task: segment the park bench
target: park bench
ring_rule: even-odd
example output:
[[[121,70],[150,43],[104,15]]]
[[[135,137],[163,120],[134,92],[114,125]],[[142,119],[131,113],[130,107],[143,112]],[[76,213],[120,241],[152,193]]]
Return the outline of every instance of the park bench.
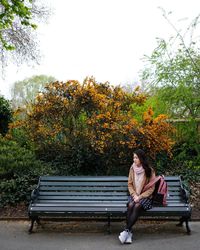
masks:
[[[124,176],[44,176],[40,176],[37,187],[32,191],[30,204],[28,210],[28,215],[31,220],[31,224],[29,230],[31,234],[35,220],[38,224],[40,218],[51,217],[70,217],[74,216],[81,217],[89,217],[95,219],[98,217],[105,217],[108,223],[108,230],[110,230],[110,224],[112,219],[117,218],[125,219],[127,208],[128,193],[127,182],[128,178]],[[169,176],[164,178],[166,179],[168,186],[167,206],[155,206],[151,209],[142,213],[143,217],[160,218],[177,217],[181,220],[178,225],[182,225],[185,221],[187,232],[190,233],[189,222],[191,215],[191,208],[188,202],[188,198],[187,191],[183,188],[182,179],[178,176]]]

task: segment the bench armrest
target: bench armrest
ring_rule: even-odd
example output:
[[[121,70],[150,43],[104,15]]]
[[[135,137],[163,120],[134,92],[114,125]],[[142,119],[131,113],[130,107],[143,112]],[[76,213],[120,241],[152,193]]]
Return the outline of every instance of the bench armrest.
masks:
[[[189,191],[187,189],[183,188],[181,188],[182,198],[183,196],[183,198],[186,202],[187,204],[189,201]]]
[[[38,188],[36,188],[32,191],[31,196],[31,202],[33,202],[37,197],[39,193],[39,192]]]
[[[186,203],[189,203],[190,192],[188,186],[184,183],[183,178],[181,175],[181,190],[182,196]]]

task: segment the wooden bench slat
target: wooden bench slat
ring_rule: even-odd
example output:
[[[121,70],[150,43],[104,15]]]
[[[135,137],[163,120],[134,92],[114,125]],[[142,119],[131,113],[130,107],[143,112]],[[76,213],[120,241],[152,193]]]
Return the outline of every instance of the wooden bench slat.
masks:
[[[43,213],[53,212],[54,210],[55,214],[59,212],[82,212],[80,213],[89,212],[108,212],[126,212],[126,207],[111,207],[107,208],[101,207],[79,207],[79,209],[78,209],[75,207],[68,207],[64,208],[56,207],[45,207],[39,208],[35,207],[34,210],[34,212],[38,211],[39,212],[45,212]]]
[[[32,204],[32,206],[43,204],[62,204],[66,203],[73,204],[85,204],[83,203],[88,204],[88,203],[93,204],[91,203],[96,204],[123,204],[125,205],[127,201],[128,200],[123,200],[121,201],[117,200],[113,200],[111,201],[107,200],[99,201],[101,200],[94,201],[86,200],[82,201],[72,200],[38,200],[37,203]]]
[[[60,192],[73,192],[71,191],[78,192],[82,192],[82,193],[91,191],[92,192],[98,191],[101,192],[117,192],[115,193],[126,192],[127,194],[127,187],[121,188],[102,188],[101,189],[97,187],[91,188],[93,187],[83,188],[74,187],[64,188],[59,188],[53,187],[46,189],[48,188],[42,188],[42,186],[39,190],[39,192],[51,192],[55,191],[59,193]],[[170,190],[169,188],[168,192],[169,196],[179,195],[180,197],[181,193],[181,190]]]
[[[168,199],[167,200],[168,203],[181,202],[183,203],[182,199],[180,197],[177,197]],[[48,200],[46,199],[43,200],[41,196],[37,201],[38,202],[42,203],[40,202],[45,202]],[[59,201],[62,202],[64,201],[58,198],[54,201],[58,201],[57,202]],[[124,200],[127,201],[127,197],[124,197]],[[51,199],[52,203],[54,200]],[[114,201],[117,202],[117,200]],[[80,200],[79,201],[80,203]],[[105,201],[106,203],[106,200]]]
[[[98,212],[102,211],[110,212],[121,211],[126,212],[126,206],[118,206],[120,207],[114,206],[106,207],[96,206],[98,207],[94,206],[88,207],[90,206],[84,207],[72,207],[74,206],[61,207],[57,206],[59,207],[32,207],[31,210],[40,212],[44,211],[45,212],[49,212],[53,211],[58,212],[81,212],[89,211]],[[168,213],[169,216],[171,212],[172,214],[177,213],[187,212],[190,209],[187,207],[173,207],[173,209],[170,207],[155,207],[150,210],[143,212],[147,215],[148,213],[149,215],[154,213],[157,214],[158,212],[161,213]]]
[[[80,200],[118,200],[118,199],[120,200],[125,199],[123,200],[128,200],[126,195],[116,196],[116,193],[115,195],[103,196],[91,196],[93,195],[87,196],[82,195],[80,196],[67,196],[63,195],[55,196],[47,196],[49,195],[40,196],[39,195],[38,200],[77,200],[75,199]],[[182,201],[182,200],[179,196],[176,196],[172,197],[168,197],[167,200],[168,203],[175,201]]]
[[[172,181],[176,181],[179,180],[180,181],[181,180],[180,176],[164,176],[164,179],[168,182]]]
[[[168,183],[168,187],[180,187],[180,182],[166,182]]]
[[[42,181],[58,181],[56,180],[63,181],[82,181],[86,182],[91,181],[96,182],[100,181],[101,182],[109,182],[118,181],[123,182],[121,181],[127,182],[127,177],[123,176],[41,176],[40,179]]]
[[[98,191],[100,188],[98,187],[91,187],[93,186],[87,187],[70,187],[72,186],[68,187],[55,187],[53,186],[49,187],[41,186],[40,185],[39,190],[43,191],[52,190],[56,190],[60,191],[60,190],[77,191]],[[122,187],[122,186],[118,187],[101,187],[101,191],[102,190],[111,191],[115,190],[116,191],[127,191],[127,186]]]
[[[109,182],[92,182],[94,181],[88,182],[89,181],[85,182],[81,181],[77,182],[55,181],[56,182],[48,181],[41,181],[40,184],[40,186],[45,186],[49,187],[56,186],[54,187],[59,186],[57,187],[62,186],[78,186],[76,187],[84,186],[104,186],[102,187],[111,186],[123,186],[127,187],[127,181],[123,182],[115,182],[117,181]],[[180,182],[169,182],[168,185],[169,188],[180,188]]]
[[[105,202],[100,203],[88,202],[79,203],[75,202],[66,202],[64,203],[44,203],[38,204],[38,203],[33,205],[32,207],[34,208],[35,207],[75,207],[73,208],[78,207],[115,207],[126,206],[124,203],[120,202],[105,203]],[[188,208],[188,204],[178,203],[176,204],[168,204],[167,206],[163,207],[164,209],[170,207],[171,210],[175,209],[173,208],[177,209],[177,207],[181,208],[183,207]],[[146,212],[151,212],[152,209],[151,209]],[[159,207],[159,210],[162,210],[161,207]]]
[[[83,192],[79,191],[81,192],[71,192],[65,191],[67,192],[39,192],[39,196],[52,195],[52,196],[55,195],[60,196],[64,195],[77,196],[88,196],[86,195],[91,196],[91,195],[94,196],[103,196],[101,195],[107,196],[111,196],[115,195],[120,196],[127,196],[127,192],[115,192],[117,191],[111,192]]]
[[[151,210],[145,211],[147,215],[147,213],[158,212],[168,212],[166,213],[174,212],[189,211],[189,207],[187,206],[175,206],[177,207],[173,206],[174,207],[168,206],[164,206],[166,207],[153,207]]]
[[[181,192],[180,191],[178,192],[168,192],[168,197],[180,196],[179,197],[181,196]]]
[[[63,200],[124,200],[124,196],[117,196],[115,195],[107,197],[109,196],[94,196],[90,195],[92,196],[59,196],[59,199],[58,196],[45,196],[39,197],[40,200],[40,198],[44,200],[45,199],[50,199],[54,200],[52,199],[58,200],[56,199]],[[125,198],[127,198],[126,195]]]
[[[38,200],[38,202],[37,203],[32,205],[32,206],[36,205],[45,204],[65,204],[63,203],[70,204],[79,204],[90,203],[94,201],[92,200],[86,200],[77,202],[77,200],[67,200],[69,201],[63,200]],[[114,200],[108,201],[110,200],[99,201],[95,201],[95,204],[118,204],[116,203],[123,204],[121,203],[126,204],[127,200],[125,199],[123,200]],[[171,201],[171,202],[166,205],[168,206],[184,206],[188,204],[182,202],[179,200],[174,200],[176,201]]]
[[[104,203],[85,202],[81,203],[73,202],[69,202],[65,203],[48,203],[36,204],[32,207],[75,207],[73,208],[78,207],[119,207],[124,206],[122,207],[126,206],[125,204],[121,202],[120,204],[120,202],[116,203],[115,202],[111,203],[107,203],[103,202]]]
[[[82,180],[87,181],[89,180],[94,181],[111,181],[116,180],[123,181],[127,181],[127,177],[123,176],[42,176],[41,175],[40,180],[61,180],[65,181],[70,180],[78,181]],[[180,181],[180,177],[178,176],[164,176],[164,177],[167,182],[174,181]]]
[[[41,181],[40,184],[40,186],[79,186],[77,187],[84,186],[102,186],[104,187],[109,186],[107,187],[112,186],[127,186],[127,182],[91,182],[93,181],[89,182],[81,182],[83,181],[75,182],[62,182],[58,181],[54,182],[45,182]]]
[[[176,191],[180,191],[181,190],[180,186],[178,187],[170,186],[172,187],[168,186],[168,191],[172,191],[170,192]]]

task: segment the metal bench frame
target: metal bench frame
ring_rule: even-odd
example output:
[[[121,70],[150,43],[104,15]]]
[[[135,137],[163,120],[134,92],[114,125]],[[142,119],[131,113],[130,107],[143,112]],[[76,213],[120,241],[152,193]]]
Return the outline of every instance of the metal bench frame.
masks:
[[[127,177],[123,176],[40,176],[37,187],[32,191],[31,200],[28,210],[28,215],[31,220],[31,224],[28,232],[31,233],[35,222],[40,223],[39,219],[43,217],[53,217],[92,216],[92,218],[102,217],[107,217],[108,227],[108,231],[110,231],[110,227],[111,219],[115,217],[125,218],[126,216],[128,195],[127,181]],[[168,185],[168,192],[167,205],[154,207],[147,211],[142,212],[142,216],[154,218],[161,217],[167,218],[170,217],[178,217],[180,221],[178,225],[182,226],[185,221],[187,231],[188,235],[191,231],[189,225],[189,221],[191,217],[191,207],[188,201],[188,192],[183,186],[181,177],[177,176],[167,176],[165,179]]]

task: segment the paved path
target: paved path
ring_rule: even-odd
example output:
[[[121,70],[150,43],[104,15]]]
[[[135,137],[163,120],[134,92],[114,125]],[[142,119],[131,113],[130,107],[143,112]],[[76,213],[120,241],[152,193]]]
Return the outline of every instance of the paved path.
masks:
[[[111,234],[105,234],[104,222],[83,222],[79,223],[75,222],[68,223],[56,222],[43,222],[43,227],[34,228],[34,232],[30,236],[27,232],[30,223],[26,221],[0,221],[0,249],[3,250],[77,250],[116,250],[120,249],[143,250],[189,250],[199,250],[200,242],[200,222],[190,222],[192,233],[190,236],[185,233],[185,228],[180,228],[175,226],[175,222],[155,223],[140,223],[138,222],[135,228],[135,239],[132,245],[121,245],[118,239],[118,234],[122,228],[122,223],[115,222],[111,224],[112,232]]]

